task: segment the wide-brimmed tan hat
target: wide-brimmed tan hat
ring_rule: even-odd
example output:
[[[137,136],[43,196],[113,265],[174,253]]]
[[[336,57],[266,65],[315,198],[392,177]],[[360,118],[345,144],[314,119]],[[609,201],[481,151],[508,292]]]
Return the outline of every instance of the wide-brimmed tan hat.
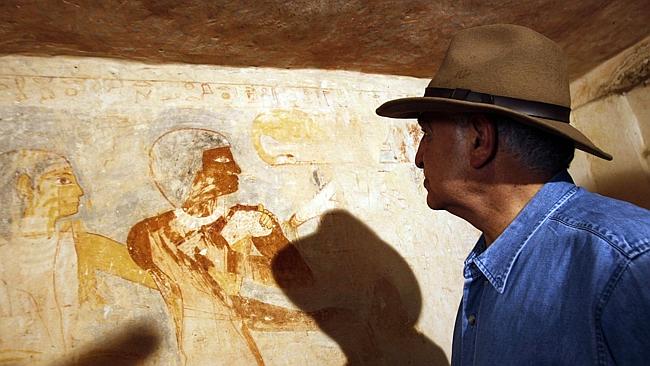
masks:
[[[503,114],[518,122],[539,128],[548,132],[573,140],[576,148],[610,161],[613,157],[600,149],[579,131],[569,124],[570,100],[569,84],[563,52],[557,44],[544,36],[530,29],[515,25],[489,25],[462,30],[453,37],[441,66],[426,89],[424,96],[395,99],[382,104],[375,112],[381,116],[396,118],[417,118],[422,112],[433,111],[456,113],[486,112]]]

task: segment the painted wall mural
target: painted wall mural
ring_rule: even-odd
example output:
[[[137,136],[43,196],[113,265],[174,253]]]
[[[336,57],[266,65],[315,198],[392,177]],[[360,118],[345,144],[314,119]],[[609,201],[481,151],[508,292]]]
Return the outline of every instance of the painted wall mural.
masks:
[[[195,66],[153,66],[97,59],[5,57],[0,58],[0,269],[0,365],[89,365],[109,361],[115,365],[340,365],[447,364],[453,315],[459,298],[454,281],[462,282],[457,270],[475,231],[449,215],[429,211],[424,204],[420,173],[412,164],[420,134],[415,122],[384,121],[374,115],[374,108],[384,99],[417,93],[423,81],[406,78],[317,71],[246,70]]]
[[[0,155],[0,163],[3,168],[1,180],[3,209],[0,245],[0,257],[3,265],[0,269],[0,310],[2,322],[2,358],[14,362],[29,362],[40,359],[40,355],[59,356],[68,353],[74,344],[74,328],[80,304],[88,303],[97,306],[105,301],[96,291],[96,271],[114,275],[141,285],[152,287],[154,283],[146,271],[139,269],[130,259],[124,245],[104,236],[86,232],[77,222],[58,225],[60,219],[77,213],[83,191],[78,183],[69,161],[65,157],[44,150],[25,149],[6,152]]]
[[[309,318],[299,312],[281,308],[240,296],[241,283],[246,280],[262,284],[273,282],[271,262],[280,250],[290,253],[286,260],[291,269],[289,278],[283,279],[283,283],[289,285],[313,284],[311,272],[299,252],[289,243],[276,217],[261,205],[256,206],[236,204],[224,216],[216,208],[219,197],[236,192],[238,188],[238,176],[241,172],[225,137],[217,132],[203,129],[179,129],[166,133],[155,141],[150,156],[152,174],[160,191],[176,209],[142,220],[131,229],[127,241],[129,252],[138,265],[152,275],[174,321],[177,340],[182,361],[191,365],[208,364],[217,360],[225,364],[264,364],[263,358],[250,332],[262,322],[261,329],[277,326],[280,330],[290,328],[294,320],[309,323]]]

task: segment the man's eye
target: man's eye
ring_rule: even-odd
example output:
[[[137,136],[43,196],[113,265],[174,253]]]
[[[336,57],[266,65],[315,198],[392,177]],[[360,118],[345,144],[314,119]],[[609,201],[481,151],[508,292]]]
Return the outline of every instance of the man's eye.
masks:
[[[66,177],[60,177],[57,179],[57,183],[59,184],[66,185],[71,183],[71,179]]]
[[[231,161],[229,158],[225,157],[218,157],[213,160],[214,162],[223,163],[227,163]]]

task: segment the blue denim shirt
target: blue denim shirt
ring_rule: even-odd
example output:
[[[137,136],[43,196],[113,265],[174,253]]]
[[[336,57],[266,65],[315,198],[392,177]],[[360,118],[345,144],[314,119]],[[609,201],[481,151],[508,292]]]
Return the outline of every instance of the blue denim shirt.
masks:
[[[482,236],[465,261],[463,298],[456,318],[451,365],[650,365],[650,212],[631,204],[594,194],[574,185],[568,173],[563,172],[544,185],[493,244],[487,250]]]

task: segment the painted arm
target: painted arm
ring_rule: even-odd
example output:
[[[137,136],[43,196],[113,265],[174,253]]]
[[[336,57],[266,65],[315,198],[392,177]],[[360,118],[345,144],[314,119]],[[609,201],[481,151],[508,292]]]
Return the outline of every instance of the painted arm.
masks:
[[[130,257],[127,246],[104,236],[85,232],[81,232],[77,236],[76,246],[79,263],[79,269],[80,273],[86,272],[88,274],[98,270],[150,288],[156,289],[156,285],[152,278],[147,271],[141,268]]]
[[[306,286],[313,284],[313,274],[298,250],[289,241],[284,234],[280,225],[274,215],[262,206],[242,205],[234,205],[226,216],[225,225],[220,233],[231,248],[245,239],[249,239],[262,256],[248,255],[247,260],[253,268],[253,273],[257,280],[263,283],[276,284],[282,287]]]
[[[300,287],[312,285],[314,281],[312,272],[311,270],[296,247],[287,239],[282,230],[280,225],[274,215],[265,209],[261,208],[263,215],[260,220],[261,224],[271,228],[271,232],[268,235],[255,237],[251,237],[253,243],[258,250],[269,262],[268,266],[273,268],[275,281],[282,287]]]

